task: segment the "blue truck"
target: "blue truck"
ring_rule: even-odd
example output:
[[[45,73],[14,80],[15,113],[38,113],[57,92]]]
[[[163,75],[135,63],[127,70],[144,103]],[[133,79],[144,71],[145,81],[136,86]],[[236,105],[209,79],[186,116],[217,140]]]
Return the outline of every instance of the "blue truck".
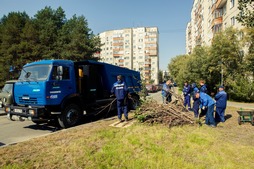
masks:
[[[105,63],[89,60],[80,61],[60,60],[41,60],[24,65],[18,80],[15,84],[14,93],[14,104],[10,106],[6,106],[5,111],[11,120],[13,115],[17,116],[20,118],[27,118],[38,124],[56,120],[63,129],[77,125],[83,117],[85,115],[95,114],[99,112],[108,111],[116,108],[115,99],[111,94],[112,85],[116,80],[117,75],[121,75],[126,83],[129,91],[128,97],[129,103],[129,107],[134,109],[139,103],[139,97],[138,93],[141,89],[140,78],[140,73],[136,71]]]

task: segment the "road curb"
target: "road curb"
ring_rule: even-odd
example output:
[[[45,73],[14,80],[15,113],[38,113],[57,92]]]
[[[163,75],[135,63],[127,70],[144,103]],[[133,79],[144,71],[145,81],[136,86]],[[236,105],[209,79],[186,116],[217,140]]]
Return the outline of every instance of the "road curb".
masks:
[[[7,114],[2,110],[0,110],[0,116],[3,116]]]

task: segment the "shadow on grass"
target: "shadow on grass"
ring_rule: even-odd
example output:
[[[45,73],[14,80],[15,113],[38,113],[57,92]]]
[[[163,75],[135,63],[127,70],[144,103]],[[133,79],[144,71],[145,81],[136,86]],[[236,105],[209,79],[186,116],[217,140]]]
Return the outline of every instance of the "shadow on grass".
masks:
[[[4,146],[5,144],[1,142],[0,141],[0,146]]]
[[[232,117],[232,115],[230,114],[226,114],[225,117],[225,121],[226,121]]]

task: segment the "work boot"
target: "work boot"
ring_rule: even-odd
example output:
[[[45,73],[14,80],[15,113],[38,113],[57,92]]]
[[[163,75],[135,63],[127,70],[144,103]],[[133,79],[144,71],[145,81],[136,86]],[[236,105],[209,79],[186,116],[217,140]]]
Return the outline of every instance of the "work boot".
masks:
[[[125,117],[125,122],[129,121],[128,120],[128,117]]]

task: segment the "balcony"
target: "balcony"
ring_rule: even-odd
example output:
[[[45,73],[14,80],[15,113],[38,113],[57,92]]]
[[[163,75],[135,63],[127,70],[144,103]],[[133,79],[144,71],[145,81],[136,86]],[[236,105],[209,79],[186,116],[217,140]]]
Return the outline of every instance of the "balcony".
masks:
[[[120,60],[117,62],[122,63],[124,62],[124,59],[118,59]]]
[[[113,55],[114,58],[118,58],[122,55],[118,54],[113,54]]]
[[[211,9],[212,13],[214,12],[216,8],[216,4],[213,4]]]
[[[151,70],[144,70],[145,74],[150,74],[151,72]]]
[[[223,24],[222,23],[223,19],[221,15],[220,17],[213,19],[212,24],[211,23],[212,27],[215,25]]]
[[[125,38],[121,37],[113,37],[113,41],[123,40]]]
[[[217,0],[216,5],[217,10],[218,8],[222,8],[225,4],[226,5],[227,0]]]
[[[125,44],[122,42],[117,42],[113,43],[113,46],[123,46]]]
[[[150,68],[151,66],[151,64],[145,64],[145,68]]]

